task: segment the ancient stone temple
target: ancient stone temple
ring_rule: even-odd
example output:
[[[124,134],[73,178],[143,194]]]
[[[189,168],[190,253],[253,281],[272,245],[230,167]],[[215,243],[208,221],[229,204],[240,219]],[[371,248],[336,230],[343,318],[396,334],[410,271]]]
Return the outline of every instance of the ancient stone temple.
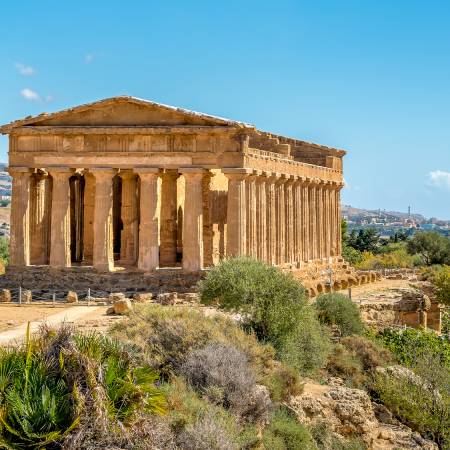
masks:
[[[340,191],[343,185],[342,161],[345,151],[260,131],[251,125],[130,97],[124,96],[111,98],[49,114],[45,113],[13,122],[0,128],[0,132],[9,135],[9,171],[13,179],[11,214],[11,230],[10,271],[43,270],[47,267],[64,271],[127,272],[150,274],[176,270],[180,273],[197,273],[232,255],[248,255],[284,268],[299,271],[314,267],[332,267],[341,262]]]

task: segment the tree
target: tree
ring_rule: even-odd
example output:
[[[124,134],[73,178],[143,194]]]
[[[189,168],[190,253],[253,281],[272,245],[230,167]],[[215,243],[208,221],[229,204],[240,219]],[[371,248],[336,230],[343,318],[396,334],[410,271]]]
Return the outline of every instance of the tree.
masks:
[[[352,230],[352,231],[346,240],[346,244],[351,247],[361,252],[372,252],[376,251],[379,243],[380,237],[376,229],[372,228],[366,229],[360,229],[358,233],[356,230]]]
[[[408,241],[407,246],[408,253],[413,254],[420,254],[427,265],[438,264],[450,264],[450,239],[449,239],[434,231],[426,231],[424,232],[418,232]]]

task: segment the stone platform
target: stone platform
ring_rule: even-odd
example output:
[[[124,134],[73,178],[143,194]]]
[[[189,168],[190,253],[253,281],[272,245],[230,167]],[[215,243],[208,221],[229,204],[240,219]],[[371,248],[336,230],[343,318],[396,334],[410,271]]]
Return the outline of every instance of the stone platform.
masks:
[[[31,266],[18,268],[8,267],[5,274],[0,276],[0,288],[14,290],[21,288],[33,291],[54,292],[66,292],[70,290],[81,292],[91,289],[92,292],[109,294],[111,292],[151,292],[155,293],[171,291],[181,293],[194,291],[198,281],[205,275],[206,271],[187,273],[177,268],[160,269],[154,272],[144,272],[130,269],[120,268],[113,272],[104,273],[95,271],[91,266],[83,266],[57,269],[46,266]]]

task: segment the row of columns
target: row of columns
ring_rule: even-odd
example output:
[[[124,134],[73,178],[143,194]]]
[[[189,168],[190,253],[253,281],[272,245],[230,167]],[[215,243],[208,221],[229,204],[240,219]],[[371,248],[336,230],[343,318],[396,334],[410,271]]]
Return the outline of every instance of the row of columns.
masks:
[[[57,167],[46,169],[51,178],[50,211],[44,211],[38,206],[45,203],[37,195],[38,189],[31,193],[31,171],[27,168],[9,168],[12,177],[11,240],[10,264],[14,266],[30,266],[30,214],[39,215],[50,214],[50,247],[49,262],[50,266],[59,268],[71,266],[70,194],[70,179],[75,173],[75,169]],[[123,229],[121,235],[121,258],[123,262],[131,261],[137,257],[138,268],[145,271],[152,271],[159,267],[160,206],[158,184],[161,172],[158,168],[137,168],[132,171],[118,172],[122,179],[122,213]],[[87,191],[85,208],[91,212],[93,229],[90,237],[85,235],[86,253],[92,254],[93,266],[100,271],[111,271],[114,267],[113,240],[113,178],[118,171],[110,168],[91,168],[86,173],[86,182],[93,184]],[[178,170],[185,177],[185,202],[183,226],[183,269],[187,271],[196,271],[203,268],[203,226],[202,217],[204,169],[190,167]],[[140,180],[140,208],[133,199],[136,190],[137,176]],[[31,195],[35,196],[31,203]],[[93,198],[88,197],[93,193]]]
[[[320,179],[247,169],[223,169],[228,179],[227,255],[246,255],[254,257],[273,265],[299,267],[302,262],[321,259],[326,260],[341,255],[340,202],[340,193],[343,183],[325,181]]]

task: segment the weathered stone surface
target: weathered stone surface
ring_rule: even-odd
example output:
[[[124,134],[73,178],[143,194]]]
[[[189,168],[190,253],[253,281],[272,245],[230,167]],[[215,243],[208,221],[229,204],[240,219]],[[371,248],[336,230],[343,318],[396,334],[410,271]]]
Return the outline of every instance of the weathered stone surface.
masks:
[[[153,297],[153,294],[151,293],[137,293],[133,294],[133,301],[135,301],[137,303],[142,303],[151,301]]]
[[[77,293],[73,291],[68,291],[66,299],[67,303],[78,303],[78,297]]]
[[[113,305],[115,315],[116,314],[121,315],[131,311],[133,308],[131,301],[128,299],[119,299],[121,300],[116,300]]]
[[[22,293],[22,303],[24,303],[28,304],[32,302],[32,292],[29,290],[23,290]]]
[[[109,303],[110,303],[114,304],[115,302],[120,301],[125,299],[125,297],[124,293],[118,292],[113,292],[115,293],[110,293],[108,299]]]
[[[10,303],[11,301],[11,294],[10,290],[6,289],[2,289],[0,292],[0,303]]]
[[[327,386],[310,383],[306,383],[303,394],[292,399],[291,404],[301,422],[307,425],[312,426],[324,421],[334,433],[344,438],[355,436],[361,438],[370,449],[396,449],[394,448],[437,450],[437,445],[429,440],[424,439],[407,427],[401,424],[385,409],[378,405],[374,405],[365,391],[345,387],[336,383],[332,386]]]
[[[158,294],[157,299],[156,297],[156,302],[162,305],[173,305],[177,302],[178,298],[177,293],[175,292],[172,292],[168,293],[164,293]]]

